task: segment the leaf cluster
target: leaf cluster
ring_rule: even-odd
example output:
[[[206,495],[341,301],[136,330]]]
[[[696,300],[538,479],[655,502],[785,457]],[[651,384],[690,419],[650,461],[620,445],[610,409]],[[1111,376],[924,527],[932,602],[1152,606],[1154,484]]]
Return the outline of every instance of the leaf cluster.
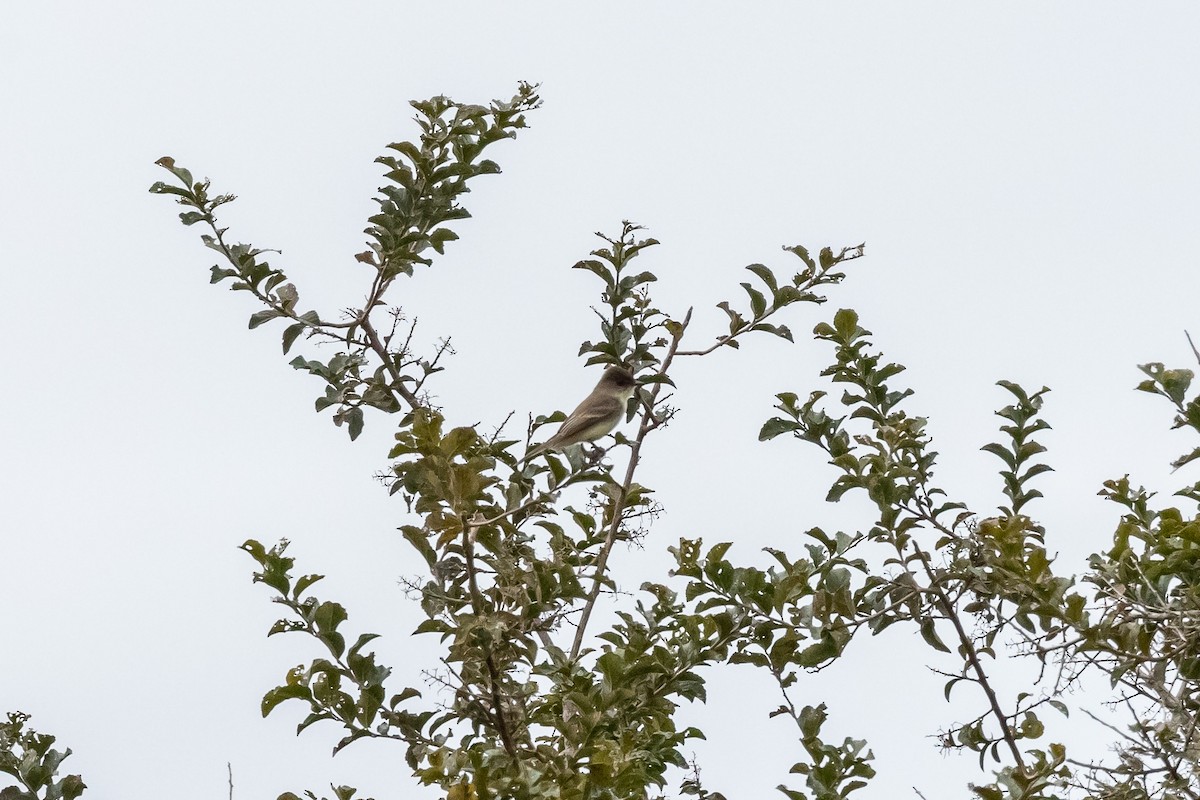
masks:
[[[396,278],[413,276],[457,237],[451,223],[468,215],[458,202],[475,178],[500,171],[481,151],[525,126],[524,114],[539,104],[534,87],[522,83],[512,100],[478,107],[439,97],[414,103],[420,138],[389,145],[377,212],[367,221],[368,249],[355,257],[371,271],[365,299],[337,320],[299,306],[299,290],[264,257],[273,252],[227,241],[213,211],[231,200],[163,158],[175,181],[151,187],[184,205],[183,224],[206,224],[205,244],[223,256],[211,277],[259,300],[250,328],[282,318],[285,353],[303,336],[336,345],[332,357],[299,356],[291,363],[325,382],[316,405],[357,438],[369,407],[399,418],[385,483],[405,501],[410,517],[398,530],[421,558],[423,575],[405,581],[425,616],[414,633],[439,637],[443,666],[426,674],[437,700],[412,687],[388,688],[391,671],[368,649],[376,634],[360,633],[348,647],[346,608],[310,592],[320,575],[295,576],[285,543],[269,549],[251,539],[243,547],[287,614],[271,630],[315,638],[323,655],[290,671],[263,699],[263,714],[290,700],[308,709],[299,731],[321,720],[344,729],[335,750],[366,736],[398,740],[417,779],[453,798],[647,798],[667,785],[672,770],[692,772],[678,788],[684,795],[723,799],[703,786],[682,748],[704,731],[675,724],[680,703],[705,700],[704,669],[729,662],[770,674],[783,700],[768,714],[794,721],[805,790],[779,786],[785,797],[830,800],[859,790],[874,774],[865,740],[825,743],[820,734],[828,709],[794,701],[806,671],[832,668],[851,653],[855,636],[909,629],[929,648],[932,669],[945,676],[944,694],[970,700],[968,716],[946,724],[937,740],[997,765],[991,783],[971,788],[985,800],[1056,798],[1075,788],[1098,797],[1195,798],[1200,665],[1200,509],[1152,508],[1153,494],[1123,479],[1107,482],[1101,494],[1124,509],[1110,551],[1093,556],[1081,582],[1060,572],[1029,506],[1043,495],[1033,482],[1045,473],[1045,394],[1005,380],[999,440],[981,447],[1001,461],[996,513],[975,513],[935,481],[936,453],[924,417],[910,413],[912,390],[897,384],[905,366],[884,359],[853,309],[841,309],[812,330],[835,354],[822,376],[842,391],[781,392],[759,439],[791,438],[820,448],[833,470],[828,502],[861,492],[874,509],[871,524],[855,532],[803,531],[803,556],[772,546],[766,568],[736,562],[730,544],[680,538],[672,583],[647,583],[632,598],[622,598],[610,561],[619,544],[643,540],[662,507],[636,474],[650,437],[674,418],[674,359],[738,348],[756,330],[792,341],[792,330],[775,315],[791,305],[824,303],[823,290],[844,280],[840,267],[864,249],[784,247],[803,265],[786,281],[764,264],[750,264],[743,306],[720,301],[728,331],[697,347],[689,339],[692,310],[678,316],[656,308],[650,292],[657,277],[638,260],[659,243],[629,221],[574,267],[599,279],[598,335],[578,348],[586,365],[623,365],[640,383],[626,413],[636,427],[607,443],[518,459],[519,439],[481,435],[479,424],[456,424],[424,394],[450,347],[448,339],[426,354],[413,344],[415,323],[383,299]],[[1092,670],[1102,670],[1136,720],[1122,736],[1116,763],[1076,761],[1047,737],[1046,708],[1066,715],[1065,694]],[[1189,396],[1193,373],[1153,363],[1139,389],[1167,398],[1175,408],[1175,426],[1200,430],[1200,399]],[[1017,692],[998,685],[993,666],[1009,655],[1025,656],[1036,672]],[[558,410],[530,417],[527,443],[541,425],[566,419]],[[1200,483],[1176,493],[1200,505]],[[1197,447],[1172,463],[1177,469],[1200,457]],[[340,785],[337,800],[351,799],[356,790]]]
[[[1191,505],[1156,508],[1152,503],[1155,493],[1131,483],[1128,475],[1105,482],[1099,494],[1123,509],[1108,552],[1091,556],[1086,581],[1096,589],[1094,623],[1083,629],[1076,659],[1104,670],[1132,719],[1119,741],[1117,765],[1088,762],[1090,785],[1110,796],[1195,797],[1200,791],[1195,768],[1200,750],[1200,580],[1200,484],[1184,487],[1175,493]],[[1193,372],[1152,363],[1140,367],[1149,377],[1136,388],[1166,398],[1177,410],[1173,427],[1198,429],[1195,418],[1200,399],[1188,396]],[[1172,461],[1176,469],[1194,460],[1194,452]]]
[[[401,331],[405,316],[398,306],[385,306],[384,297],[398,276],[412,276],[415,266],[433,263],[428,251],[443,254],[446,243],[459,238],[447,224],[471,216],[458,202],[475,178],[500,172],[497,163],[480,157],[486,148],[526,127],[525,113],[541,105],[536,86],[523,82],[509,101],[494,101],[488,106],[458,103],[442,96],[412,103],[421,132],[419,141],[389,144],[390,153],[375,160],[385,168],[386,185],[379,188],[378,211],[367,220],[368,249],[354,257],[372,271],[363,303],[336,315],[300,310],[300,290],[262,256],[280,252],[228,241],[228,228],[219,226],[215,211],[236,198],[232,194],[211,195],[209,180],[199,180],[168,156],[156,162],[173,176],[173,182],[155,182],[150,192],[174,197],[186,210],[178,215],[185,225],[203,224],[210,230],[201,237],[205,245],[220,254],[227,265],[212,266],[211,283],[231,282],[230,289],[249,292],[264,308],[250,315],[251,330],[277,318],[289,322],[282,334],[282,349],[286,355],[302,335],[340,348],[334,356],[320,359],[298,356],[289,363],[325,382],[324,392],[316,401],[316,411],[333,408],[333,421],[356,439],[364,428],[364,409],[372,408],[389,414],[429,404],[419,399],[428,378],[440,370],[439,361],[450,349],[448,339],[424,356],[413,348],[414,321]],[[381,310],[389,326],[377,322]]]
[[[73,800],[81,795],[87,787],[80,776],[76,774],[58,777],[59,766],[71,753],[70,749],[57,750],[53,748],[57,737],[25,727],[30,715],[21,712],[8,712],[5,722],[0,722],[0,772],[16,779],[17,785],[0,788],[0,800]]]
[[[935,668],[946,675],[945,697],[960,682],[977,687],[984,709],[978,717],[953,725],[941,735],[942,746],[970,750],[998,761],[1004,749],[1017,770],[1055,762],[1042,750],[1023,751],[1017,743],[1043,735],[1034,708],[1054,698],[1019,692],[1006,708],[984,663],[998,658],[997,647],[1005,635],[1021,643],[1043,643],[1063,636],[1062,609],[1081,617],[1083,598],[1064,599],[1073,582],[1054,573],[1038,525],[1018,512],[1040,493],[1027,483],[1050,467],[1028,462],[1045,449],[1034,437],[1049,426],[1038,417],[1043,391],[1031,396],[1013,382],[1000,382],[1018,401],[996,412],[1008,423],[1000,428],[1006,439],[983,447],[1006,462],[1001,474],[1009,504],[1000,507],[1000,516],[978,522],[978,517],[934,482],[936,459],[923,417],[910,415],[903,407],[913,391],[892,386],[905,367],[877,354],[855,312],[845,308],[814,328],[814,337],[834,344],[836,361],[821,374],[845,388],[840,398],[841,416],[825,409],[826,391],[812,391],[803,403],[795,392],[778,394],[780,415],[765,422],[759,436],[764,441],[787,435],[822,448],[838,473],[825,498],[835,503],[851,492],[864,492],[879,516],[869,531],[832,537],[815,528],[807,534],[827,549],[826,562],[841,561],[839,617],[824,654],[831,661],[842,656],[854,634],[863,629],[877,635],[900,622],[914,627],[931,650],[958,658],[958,669]],[[821,576],[822,583],[810,583],[810,592],[822,588],[829,580]],[[851,547],[860,552],[851,562]]]
[[[323,721],[344,729],[334,752],[361,738],[392,738],[405,744],[407,763],[422,784],[441,786],[450,797],[628,797],[665,784],[668,769],[687,767],[681,748],[702,731],[675,727],[678,702],[705,699],[701,667],[728,661],[733,644],[744,636],[745,613],[692,613],[666,585],[646,585],[631,609],[614,609],[614,622],[587,638],[591,615],[604,596],[617,590],[608,565],[616,544],[639,539],[658,512],[652,490],[633,479],[643,443],[673,417],[671,366],[676,355],[704,356],[757,330],[792,339],[787,326],[766,320],[793,303],[823,303],[820,288],[841,282],[840,263],[861,256],[864,248],[823,249],[815,261],[802,246],[784,248],[805,263],[787,284],[761,263],[747,267],[760,284],[742,283],[751,305],[748,314],[717,304],[730,318],[730,332],[703,349],[682,349],[692,312],[676,318],[654,307],[649,289],[656,276],[631,264],[656,242],[630,221],[575,267],[600,279],[599,338],[580,345],[586,364],[620,364],[637,375],[640,385],[628,409],[637,433],[614,440],[630,453],[623,478],[613,474],[606,449],[569,448],[533,463],[515,458],[512,439],[480,436],[477,424],[452,426],[421,394],[426,380],[440,370],[448,339],[428,357],[417,353],[402,310],[388,306],[388,327],[375,322],[387,289],[458,237],[448,225],[468,214],[457,202],[471,180],[500,170],[480,152],[524,127],[524,112],[538,105],[534,87],[522,84],[513,100],[484,107],[459,104],[442,97],[415,103],[420,141],[393,143],[378,161],[387,171],[367,232],[369,249],[355,257],[374,271],[365,301],[335,322],[316,311],[300,311],[298,288],[264,258],[269,251],[229,241],[214,212],[233,195],[210,195],[209,186],[166,158],[159,162],[176,180],[151,187],[186,206],[181,221],[210,227],[203,240],[229,263],[212,269],[212,280],[252,294],[266,308],[251,315],[250,328],[284,318],[284,353],[303,336],[338,346],[332,357],[297,356],[291,363],[326,384],[315,405],[358,438],[367,408],[400,415],[386,481],[417,519],[399,529],[420,556],[428,575],[408,583],[426,617],[414,633],[437,635],[445,647],[441,670],[427,674],[449,699],[432,706],[415,687],[388,689],[390,671],[368,647],[377,634],[363,632],[347,647],[347,609],[311,593],[321,575],[294,576],[286,541],[270,548],[250,539],[242,547],[259,565],[254,575],[289,612],[269,633],[301,633],[316,640],[325,654],[293,669],[262,698],[264,716],[287,701],[308,709],[296,732]],[[588,491],[586,506],[562,505],[562,496],[575,485]],[[529,432],[565,417],[557,412],[533,419]],[[354,796],[353,787],[333,787],[339,800]],[[702,793],[698,779],[686,784],[688,792]],[[805,740],[810,753],[823,752],[814,740]]]

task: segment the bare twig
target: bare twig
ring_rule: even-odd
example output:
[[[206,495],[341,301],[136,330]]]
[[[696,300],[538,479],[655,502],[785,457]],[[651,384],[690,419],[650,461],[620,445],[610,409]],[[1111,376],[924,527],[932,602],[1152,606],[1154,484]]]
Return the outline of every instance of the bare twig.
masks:
[[[364,332],[366,333],[372,349],[379,357],[393,379],[395,389],[414,410],[420,407],[420,403],[417,397],[403,385],[402,377],[390,358],[386,347],[370,322],[368,316],[368,311],[364,310],[359,322]]]

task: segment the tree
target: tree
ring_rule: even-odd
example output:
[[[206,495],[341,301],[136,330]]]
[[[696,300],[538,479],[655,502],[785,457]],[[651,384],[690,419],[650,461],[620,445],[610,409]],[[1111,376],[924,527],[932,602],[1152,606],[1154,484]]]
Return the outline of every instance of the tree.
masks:
[[[346,608],[313,592],[322,575],[297,572],[285,542],[242,544],[284,615],[268,632],[307,635],[320,655],[292,670],[262,698],[264,716],[286,701],[308,709],[297,732],[323,721],[345,731],[334,752],[364,737],[397,740],[416,779],[454,798],[638,798],[678,794],[717,799],[683,751],[703,731],[677,724],[679,702],[705,699],[704,669],[727,663],[751,665],[772,676],[783,700],[772,713],[793,720],[802,753],[792,768],[804,787],[779,787],[788,798],[845,798],[875,776],[865,740],[823,741],[826,706],[800,706],[793,700],[803,675],[853,657],[853,639],[900,624],[917,630],[946,678],[945,697],[968,690],[978,713],[942,731],[943,747],[973,751],[991,782],[972,788],[980,798],[1196,798],[1196,680],[1200,675],[1196,509],[1151,509],[1149,492],[1123,478],[1107,482],[1101,493],[1124,508],[1112,546],[1078,576],[1058,573],[1029,507],[1041,495],[1031,482],[1050,467],[1040,462],[1045,388],[1032,392],[1006,380],[999,440],[983,447],[1001,460],[1000,507],[988,517],[947,496],[933,480],[936,458],[922,417],[908,413],[912,390],[895,386],[904,366],[883,360],[855,312],[844,308],[814,327],[815,338],[833,348],[834,361],[821,375],[846,387],[842,395],[782,393],[759,438],[787,436],[818,446],[838,472],[826,499],[864,491],[878,512],[865,531],[830,533],[811,527],[803,554],[770,548],[767,569],[732,561],[732,544],[682,539],[672,549],[676,568],[629,599],[616,596],[608,557],[619,544],[644,539],[662,509],[636,475],[653,436],[672,419],[672,369],[679,358],[701,358],[764,333],[794,339],[781,314],[788,306],[819,305],[865,248],[786,248],[790,280],[764,264],[750,264],[744,303],[718,302],[730,325],[715,341],[693,344],[690,309],[675,314],[655,308],[649,289],[656,276],[632,263],[657,243],[628,221],[576,266],[600,280],[599,336],[579,348],[587,364],[627,366],[640,380],[629,407],[635,433],[527,461],[520,457],[541,426],[565,419],[561,412],[531,419],[523,441],[450,422],[452,412],[436,407],[427,388],[443,368],[444,345],[422,353],[401,309],[385,302],[397,279],[413,278],[457,237],[450,224],[469,215],[458,203],[475,177],[500,172],[482,150],[517,133],[539,103],[535,85],[522,84],[512,99],[480,107],[438,97],[415,103],[420,140],[389,145],[378,213],[369,218],[365,301],[337,317],[301,307],[299,289],[265,258],[270,251],[230,241],[214,212],[232,200],[166,157],[158,162],[173,178],[150,189],[177,198],[183,224],[203,226],[203,242],[222,256],[211,279],[256,298],[250,328],[281,319],[284,354],[300,343],[332,343],[339,352],[324,359],[299,355],[290,363],[323,382],[316,406],[356,439],[371,409],[397,420],[386,484],[408,504],[403,536],[424,562],[426,575],[411,586],[426,617],[414,633],[436,635],[445,650],[437,680],[453,699],[441,704],[415,687],[395,687],[369,646],[378,634],[350,632]],[[1043,744],[1046,709],[1068,713],[1063,694],[1089,674],[1105,675],[1133,721],[1117,734],[1115,759],[1075,758],[1062,743]],[[77,775],[51,784],[60,756],[47,748],[54,739],[22,731],[24,716],[12,716],[0,745],[0,767],[22,782],[0,797],[75,797],[84,789]],[[1200,399],[1188,396],[1192,373],[1149,363],[1141,389],[1167,398],[1176,409],[1175,426],[1200,430]],[[997,664],[1023,658],[1035,667],[1021,691],[1007,696],[993,676]],[[1200,483],[1176,493],[1200,503]],[[355,788],[333,787],[337,800],[356,797]],[[1200,456],[1199,447],[1173,463],[1180,467]]]

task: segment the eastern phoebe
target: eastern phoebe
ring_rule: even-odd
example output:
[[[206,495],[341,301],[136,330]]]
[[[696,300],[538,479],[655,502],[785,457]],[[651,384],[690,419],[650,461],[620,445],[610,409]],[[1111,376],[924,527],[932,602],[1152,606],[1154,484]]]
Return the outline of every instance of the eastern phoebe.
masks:
[[[548,450],[560,450],[567,446],[600,438],[614,429],[625,413],[628,401],[638,383],[633,375],[623,367],[609,365],[593,390],[575,409],[561,425],[557,432],[547,441],[530,449],[521,461],[525,461]]]

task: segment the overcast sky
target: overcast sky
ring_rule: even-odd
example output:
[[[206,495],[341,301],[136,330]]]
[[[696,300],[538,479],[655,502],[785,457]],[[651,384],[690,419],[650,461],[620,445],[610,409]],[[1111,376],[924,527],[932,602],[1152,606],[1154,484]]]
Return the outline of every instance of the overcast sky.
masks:
[[[699,334],[719,333],[725,317],[713,304],[738,297],[746,263],[795,269],[781,245],[868,245],[826,307],[788,312],[797,345],[767,338],[678,367],[678,420],[648,447],[643,479],[667,508],[642,551],[621,551],[614,560],[624,589],[661,574],[679,536],[738,541],[733,556],[755,562],[763,545],[800,550],[807,527],[864,528],[872,519],[862,502],[822,503],[832,472],[816,450],[791,441],[755,442],[777,391],[826,388],[817,374],[833,354],[805,334],[840,307],[853,306],[916,393],[908,410],[930,417],[943,487],[984,514],[1002,501],[995,459],[977,449],[995,438],[998,378],[1049,387],[1047,500],[1031,506],[1066,572],[1106,545],[1118,513],[1095,496],[1102,480],[1128,473],[1167,494],[1199,476],[1166,465],[1195,442],[1169,430],[1170,408],[1133,390],[1142,361],[1191,362],[1183,331],[1198,322],[1200,10],[1192,3],[1003,3],[730,4],[111,3],[11,2],[0,15],[0,314],[7,326],[0,440],[0,574],[6,603],[0,645],[0,710],[21,709],[75,752],[66,771],[83,773],[91,798],[222,798],[229,760],[240,800],[347,782],[380,799],[417,796],[398,747],[361,742],[330,761],[338,730],[318,726],[296,739],[297,707],[260,718],[258,700],[292,666],[315,656],[307,641],[263,638],[277,614],[238,543],[290,537],[300,570],[328,573],[322,592],[348,606],[352,629],[386,633],[376,649],[403,682],[419,684],[435,644],[406,637],[418,618],[396,582],[421,566],[394,528],[410,520],[371,478],[383,465],[392,428],[377,417],[354,445],[311,407],[321,388],[279,356],[279,329],[245,330],[250,298],[207,285],[212,258],[165,198],[147,194],[164,154],[241,198],[223,213],[236,239],[275,249],[308,306],[333,311],[361,298],[366,272],[353,261],[381,174],[373,160],[388,142],[417,136],[408,100],[444,93],[470,103],[511,96],[518,80],[541,82],[545,104],[519,138],[490,150],[505,174],[478,180],[465,203],[474,215],[436,268],[396,287],[426,343],[451,334],[457,354],[434,389],[453,421],[484,424],[572,406],[596,379],[575,353],[593,331],[597,281],[568,268],[628,217],[662,241],[639,265],[657,273],[656,302],[678,316],[694,304]],[[930,736],[963,716],[946,706],[918,639],[895,627],[798,689],[798,702],[830,704],[829,734],[867,737],[881,775],[862,797],[960,796],[966,780],[984,781],[971,757],[941,756]],[[768,683],[745,668],[710,673],[710,705],[685,711],[710,737],[695,747],[707,785],[734,798],[768,797],[799,755]],[[1075,736],[1050,719],[1050,741]]]

